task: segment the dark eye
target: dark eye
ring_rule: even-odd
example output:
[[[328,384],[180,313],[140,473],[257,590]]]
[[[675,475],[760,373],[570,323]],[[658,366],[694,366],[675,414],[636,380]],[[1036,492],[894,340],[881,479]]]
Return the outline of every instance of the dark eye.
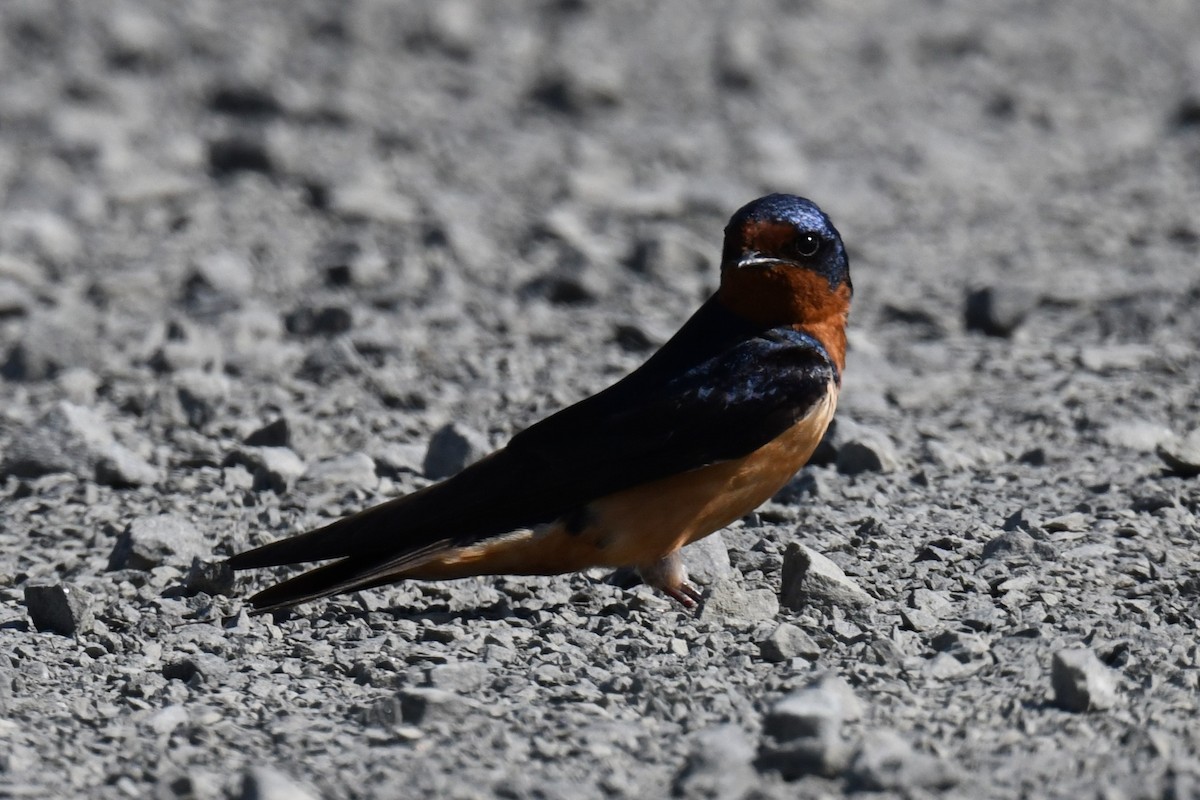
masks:
[[[805,258],[811,257],[816,254],[823,242],[822,238],[816,234],[808,233],[800,233],[796,239],[795,246],[795,250],[798,255]]]

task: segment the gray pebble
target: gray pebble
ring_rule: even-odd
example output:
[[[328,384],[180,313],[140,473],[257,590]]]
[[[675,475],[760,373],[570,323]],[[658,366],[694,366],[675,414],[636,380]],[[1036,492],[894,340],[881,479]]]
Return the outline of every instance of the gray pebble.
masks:
[[[188,711],[183,705],[171,704],[154,713],[147,721],[150,728],[159,736],[167,736],[177,728],[187,723],[189,719]]]
[[[811,661],[816,661],[821,655],[821,648],[803,630],[789,623],[781,623],[758,645],[761,657],[768,662],[786,662],[797,656]]]
[[[1156,451],[1158,455],[1171,470],[1183,476],[1191,476],[1200,475],[1200,429],[1196,429],[1185,436],[1169,439],[1158,444]]]
[[[1033,294],[1019,286],[1008,284],[983,287],[968,292],[965,304],[964,319],[967,329],[979,331],[990,336],[1006,338],[1010,337],[1022,323],[1037,299]]]
[[[673,781],[672,796],[684,798],[706,798],[710,800],[732,800],[744,797],[754,778],[752,763],[755,754],[753,746],[743,731],[735,725],[727,724],[701,730],[692,737],[686,762]]]
[[[1108,344],[1086,346],[1080,349],[1079,360],[1082,366],[1091,371],[1103,374],[1144,369],[1147,363],[1157,359],[1160,353],[1154,345],[1131,343],[1114,343]]]
[[[185,518],[171,514],[139,517],[130,522],[118,538],[109,560],[108,569],[113,570],[127,569],[148,570],[168,564],[182,565],[191,563],[193,559],[207,555],[209,547],[205,538],[195,526]]]
[[[491,675],[490,669],[483,664],[475,662],[457,662],[434,666],[429,670],[427,678],[430,686],[440,690],[460,694],[476,692],[489,682]]]
[[[316,800],[319,796],[274,767],[256,766],[246,771],[243,778],[239,800]]]
[[[1058,650],[1053,657],[1051,679],[1055,705],[1067,711],[1079,712],[1105,710],[1114,706],[1118,699],[1115,673],[1100,661],[1091,650],[1084,648]]]
[[[479,710],[481,706],[476,702],[452,692],[436,688],[407,688],[400,691],[399,696],[403,722],[416,725],[438,722],[461,723],[466,714]]]
[[[195,263],[193,271],[184,284],[183,303],[192,311],[201,316],[214,315],[239,308],[245,300],[251,297],[254,287],[253,270],[243,255],[227,251],[219,251],[200,256]]]
[[[250,446],[281,447],[290,447],[292,443],[290,426],[286,418],[281,417],[254,431],[245,438],[244,443]]]
[[[20,432],[13,437],[0,460],[0,479],[10,476],[21,478],[35,478],[60,472],[87,475],[87,455],[76,448],[64,448],[63,443],[46,431],[29,430]]]
[[[809,604],[835,606],[845,608],[866,608],[875,604],[874,599],[846,575],[839,567],[826,557],[796,542],[790,542],[784,554],[780,591],[780,601],[784,607],[797,611]]]
[[[97,360],[95,339],[89,331],[93,312],[80,309],[66,309],[52,312],[33,312],[28,317],[23,335],[13,344],[0,366],[0,376],[11,381],[40,381],[52,378],[64,369],[81,366],[92,366]]]
[[[94,478],[101,484],[120,487],[154,484],[161,476],[160,470],[117,441],[107,421],[95,410],[66,401],[59,401],[39,422],[37,426],[18,433],[0,464],[0,473],[28,477],[65,471],[85,479]]]
[[[227,595],[231,593],[235,582],[235,576],[233,570],[224,561],[214,562],[207,561],[198,557],[194,557],[185,578],[185,590],[188,595],[203,593],[210,595]]]
[[[1171,429],[1159,423],[1141,420],[1130,420],[1111,424],[1102,431],[1102,438],[1112,446],[1139,452],[1154,452],[1159,445],[1173,438]]]
[[[192,428],[201,429],[212,421],[228,397],[230,390],[230,381],[223,374],[205,369],[187,368],[176,373],[172,379],[180,406],[187,422]]]
[[[840,679],[830,681],[819,680],[777,702],[766,714],[763,721],[763,735],[757,763],[760,769],[779,771],[785,779],[792,780],[807,774],[816,774],[832,777],[842,772],[849,761],[849,749],[842,738],[841,729],[843,721],[860,713],[855,699]]]
[[[325,244],[315,258],[317,269],[323,273],[326,285],[336,287],[379,284],[387,277],[387,261],[377,249],[364,247],[354,240],[340,239]]]
[[[872,472],[890,472],[898,469],[899,461],[895,447],[888,436],[882,432],[861,426],[847,426],[844,421],[839,427],[835,443],[837,451],[835,463],[839,473],[850,475]]]
[[[869,731],[863,738],[846,774],[851,790],[906,792],[915,789],[946,789],[958,782],[959,776],[940,759],[928,754],[917,752],[901,734],[891,730]]]
[[[288,447],[241,447],[229,454],[223,462],[223,466],[244,466],[254,477],[254,489],[259,490],[269,490],[278,493],[289,491],[294,484],[306,472],[306,466],[303,460]]]
[[[13,280],[0,278],[0,319],[28,315],[35,305],[34,296],[21,284]]]
[[[98,483],[116,488],[124,488],[154,484],[163,476],[160,470],[121,444],[115,442],[108,445],[106,449],[98,454],[94,469],[95,479]]]
[[[688,575],[691,580],[704,585],[711,585],[733,573],[728,550],[720,530],[686,546],[681,551],[681,556]]]
[[[1025,530],[1015,529],[1000,533],[984,544],[981,556],[983,560],[999,560],[1005,562],[1014,562],[1031,563],[1051,556],[1055,553],[1051,545],[1036,540]]]
[[[466,58],[472,53],[483,30],[482,20],[476,3],[465,0],[447,0],[429,6],[426,30],[429,40],[450,55],[460,58]]]
[[[213,685],[223,685],[233,668],[224,656],[220,656],[209,653],[195,653],[190,655],[174,659],[164,664],[162,668],[162,676],[169,681],[177,680],[190,685],[204,684]]]
[[[486,437],[477,431],[459,423],[449,423],[438,430],[432,435],[424,458],[423,469],[425,476],[431,479],[438,480],[454,475],[470,464],[480,459],[491,450]]]
[[[284,325],[288,333],[301,336],[332,335],[343,333],[351,329],[353,320],[350,310],[341,306],[331,306],[315,308],[305,306],[291,312],[284,317]]]
[[[333,486],[349,486],[372,490],[378,485],[379,481],[374,460],[363,452],[355,452],[346,455],[320,461],[309,466],[304,475],[305,479]]]
[[[419,208],[411,198],[398,192],[381,177],[368,176],[350,177],[343,182],[330,187],[328,195],[328,207],[330,211],[348,221],[373,221],[384,224],[399,225],[413,222],[419,215]]]
[[[162,339],[146,362],[159,373],[166,373],[193,370],[203,373],[216,374],[223,364],[223,350],[220,339],[210,330],[179,319],[170,321],[161,333]]]
[[[107,44],[107,55],[110,62],[120,68],[131,68],[156,66],[169,58],[176,49],[173,45],[172,30],[148,13],[132,9],[123,9],[115,12],[106,22]]]
[[[625,265],[635,273],[654,276],[673,282],[690,275],[701,275],[708,265],[709,253],[698,247],[691,237],[673,234],[659,227],[635,237],[632,248],[625,260]]]
[[[225,178],[241,172],[256,172],[270,174],[275,170],[274,160],[267,143],[262,135],[245,131],[237,134],[214,139],[208,143],[208,164],[210,173],[216,178]]]
[[[774,593],[768,589],[744,590],[736,579],[726,578],[713,585],[709,594],[705,599],[700,615],[700,620],[713,620],[729,622],[735,621],[754,622],[774,619],[779,611],[779,603]]]
[[[24,593],[25,603],[31,620],[37,630],[54,632],[69,636],[90,631],[95,622],[91,596],[80,588],[64,584],[26,585]]]

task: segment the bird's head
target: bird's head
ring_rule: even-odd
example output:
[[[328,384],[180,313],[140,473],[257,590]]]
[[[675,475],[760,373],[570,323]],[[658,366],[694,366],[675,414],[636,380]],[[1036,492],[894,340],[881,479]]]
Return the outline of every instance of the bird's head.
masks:
[[[788,194],[771,194],[750,202],[735,213],[726,227],[718,297],[724,305],[750,321],[769,327],[782,326],[805,327],[830,321],[844,325],[852,293],[847,256],[840,235],[827,216],[812,201]]]

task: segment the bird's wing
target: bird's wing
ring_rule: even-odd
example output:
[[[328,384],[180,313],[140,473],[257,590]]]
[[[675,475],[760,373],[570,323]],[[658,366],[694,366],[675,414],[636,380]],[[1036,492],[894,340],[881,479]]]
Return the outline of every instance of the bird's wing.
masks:
[[[379,583],[381,579],[449,550],[554,520],[600,497],[650,481],[747,454],[772,440],[806,415],[825,395],[836,374],[824,350],[812,337],[784,328],[746,339],[685,369],[657,375],[652,362],[612,387],[551,416],[515,436],[507,446],[450,479],[351,516],[314,531],[257,548],[229,559],[234,569],[336,559],[342,559],[252,597],[255,606],[277,607]]]

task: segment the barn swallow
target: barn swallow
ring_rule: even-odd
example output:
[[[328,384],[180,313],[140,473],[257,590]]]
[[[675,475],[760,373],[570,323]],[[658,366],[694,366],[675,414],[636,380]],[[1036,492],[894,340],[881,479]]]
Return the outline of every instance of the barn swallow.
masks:
[[[255,594],[248,602],[261,613],[324,597],[410,579],[435,580],[492,574],[550,575],[596,567],[634,567],[645,582],[690,608],[701,598],[683,568],[679,549],[745,516],[776,493],[812,455],[834,413],[844,365],[847,319],[852,292],[845,246],[828,217],[809,199],[774,193],[751,202],[734,214],[725,230],[719,288],[659,351],[621,381],[519,432],[502,448],[448,479],[349,516],[318,529],[232,556],[228,563],[235,569],[331,561]]]

